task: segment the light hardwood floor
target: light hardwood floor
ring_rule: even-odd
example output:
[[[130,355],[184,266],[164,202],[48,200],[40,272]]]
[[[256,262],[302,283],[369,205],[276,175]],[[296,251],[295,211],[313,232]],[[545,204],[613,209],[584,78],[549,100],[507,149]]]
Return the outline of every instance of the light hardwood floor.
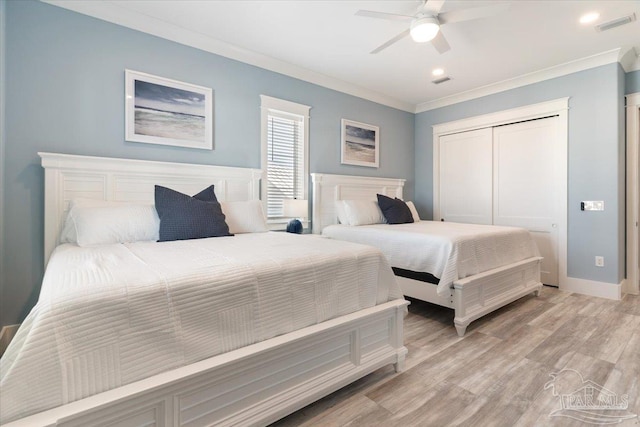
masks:
[[[584,387],[582,381],[591,381],[614,393],[618,403],[628,394],[628,409],[615,411],[611,409],[592,411],[595,417],[631,416],[640,414],[640,296],[626,295],[621,302],[562,292],[554,288],[544,287],[539,297],[527,296],[471,324],[464,338],[458,337],[452,323],[453,311],[413,299],[405,323],[405,344],[409,351],[405,372],[394,374],[392,367],[385,367],[275,423],[273,427],[304,426],[438,426],[452,425],[473,426],[587,426],[599,423],[583,421],[587,415],[583,410],[559,412],[581,419],[549,415],[562,408],[560,398]],[[640,426],[639,417],[633,417],[615,425]],[[551,387],[544,388],[553,378],[549,375],[563,370]]]

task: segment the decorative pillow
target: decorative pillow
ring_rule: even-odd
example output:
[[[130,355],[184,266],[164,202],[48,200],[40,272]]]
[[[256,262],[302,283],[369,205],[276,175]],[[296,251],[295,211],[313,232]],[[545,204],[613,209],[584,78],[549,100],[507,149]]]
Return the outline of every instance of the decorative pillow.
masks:
[[[363,200],[343,200],[344,208],[348,225],[356,226],[361,225],[377,224],[384,223],[385,219],[378,205],[375,201]]]
[[[203,201],[168,188],[155,185],[155,205],[160,221],[159,241],[170,241],[212,237],[231,236],[230,232],[220,205],[213,194],[214,201]],[[213,191],[213,185],[198,194],[199,197],[211,197],[209,190]]]
[[[410,210],[413,218],[413,222],[420,222],[421,220],[419,216],[418,212],[413,202],[411,201],[407,201],[406,203]]]
[[[245,233],[264,232],[268,231],[268,229],[261,201],[257,200],[250,201],[220,202],[221,207],[229,227],[229,232],[235,234]]]
[[[90,203],[80,202],[72,203],[61,237],[61,242],[69,242],[76,243],[80,246],[90,246],[107,244],[124,243],[140,241],[157,241],[159,236],[159,219],[153,205],[134,205],[116,202],[97,201],[100,203]]]
[[[210,186],[206,188],[200,192],[194,195],[193,198],[203,201],[208,202],[218,202],[214,189],[214,185],[210,185]]]
[[[378,204],[385,218],[389,224],[413,223],[414,222],[412,214],[409,208],[405,202],[399,199],[394,199],[377,193]]]

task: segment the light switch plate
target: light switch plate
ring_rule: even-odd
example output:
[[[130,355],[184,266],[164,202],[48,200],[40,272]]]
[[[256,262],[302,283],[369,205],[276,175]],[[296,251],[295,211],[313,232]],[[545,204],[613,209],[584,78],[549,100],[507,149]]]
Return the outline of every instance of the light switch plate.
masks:
[[[604,211],[604,201],[585,201],[583,202],[584,209],[582,210],[589,211]]]

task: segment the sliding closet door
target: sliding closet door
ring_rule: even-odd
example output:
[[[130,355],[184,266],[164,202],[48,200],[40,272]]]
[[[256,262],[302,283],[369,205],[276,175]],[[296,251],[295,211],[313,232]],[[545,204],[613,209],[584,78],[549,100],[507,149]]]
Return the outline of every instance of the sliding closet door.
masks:
[[[520,123],[495,127],[493,138],[494,173],[493,202],[493,224],[498,225],[516,226],[526,228],[532,233],[543,258],[541,279],[544,284],[558,285],[558,193],[554,183],[558,182],[559,149],[560,145],[557,140],[557,132],[558,117],[553,117]]]
[[[444,221],[484,224],[492,224],[492,128],[478,130],[443,136],[439,138],[440,196],[440,216]]]

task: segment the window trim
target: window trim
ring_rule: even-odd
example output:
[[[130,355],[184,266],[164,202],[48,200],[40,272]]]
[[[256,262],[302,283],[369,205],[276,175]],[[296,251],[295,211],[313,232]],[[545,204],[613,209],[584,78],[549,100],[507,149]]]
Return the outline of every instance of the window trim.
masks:
[[[305,105],[282,99],[272,97],[265,95],[260,95],[261,101],[261,166],[263,173],[263,181],[261,187],[261,198],[265,214],[267,211],[267,195],[268,183],[266,182],[268,174],[267,175],[268,127],[268,119],[269,111],[277,111],[285,114],[300,116],[303,118],[303,141],[304,159],[303,196],[305,200],[309,200],[309,136],[310,106]],[[267,220],[268,229],[275,230],[284,229],[289,220],[285,218]],[[308,219],[302,223],[305,228],[309,227],[310,220]]]

